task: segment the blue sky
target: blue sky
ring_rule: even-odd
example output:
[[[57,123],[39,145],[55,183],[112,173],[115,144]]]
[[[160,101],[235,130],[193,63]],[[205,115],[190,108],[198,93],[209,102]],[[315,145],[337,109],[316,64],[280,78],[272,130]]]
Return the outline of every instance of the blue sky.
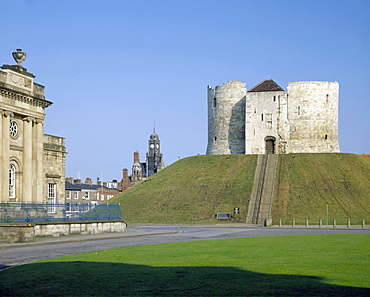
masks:
[[[139,149],[141,161],[145,161],[149,137],[153,130],[153,122],[160,138],[166,166],[184,157],[205,153],[207,142],[207,108],[206,95],[207,85],[216,86],[230,80],[246,81],[248,89],[265,79],[273,79],[285,90],[289,81],[338,81],[340,85],[339,136],[341,152],[370,153],[370,120],[368,87],[370,80],[370,1],[311,0],[307,1],[230,0],[146,1],[107,0],[101,1],[66,0],[60,1],[28,0],[18,1],[0,0],[0,23],[2,30],[0,41],[0,64],[14,64],[11,54],[18,47],[27,53],[27,60],[21,64],[37,77],[35,81],[45,86],[46,98],[55,103],[46,110],[45,133],[65,137],[68,153],[66,167],[66,176],[108,180],[121,179],[123,167],[131,169],[134,151]]]

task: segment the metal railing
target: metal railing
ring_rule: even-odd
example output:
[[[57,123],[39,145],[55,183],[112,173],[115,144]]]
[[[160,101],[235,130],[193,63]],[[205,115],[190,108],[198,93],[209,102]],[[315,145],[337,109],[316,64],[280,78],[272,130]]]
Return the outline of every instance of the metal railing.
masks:
[[[106,220],[121,220],[120,208],[120,204],[105,204],[83,203],[50,204],[34,203],[15,203],[0,203],[0,223],[27,222],[67,221],[73,221]]]

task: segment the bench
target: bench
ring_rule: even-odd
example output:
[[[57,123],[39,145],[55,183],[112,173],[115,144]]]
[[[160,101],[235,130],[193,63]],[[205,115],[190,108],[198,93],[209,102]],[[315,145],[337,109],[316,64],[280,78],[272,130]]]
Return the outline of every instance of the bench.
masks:
[[[229,213],[217,213],[216,216],[217,219],[231,219],[231,214]]]

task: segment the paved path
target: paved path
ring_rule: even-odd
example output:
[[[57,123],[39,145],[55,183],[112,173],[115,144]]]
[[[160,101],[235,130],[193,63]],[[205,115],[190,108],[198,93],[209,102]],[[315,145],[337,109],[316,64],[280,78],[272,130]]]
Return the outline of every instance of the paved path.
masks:
[[[269,236],[294,235],[317,234],[370,234],[370,230],[342,229],[324,229],[292,228],[270,228],[252,227],[244,225],[223,226],[217,225],[210,226],[140,226],[127,228],[126,232],[95,235],[69,236],[54,238],[38,238],[32,243],[4,244],[0,246],[0,269],[39,260],[93,251],[118,248],[127,246],[142,245],[177,242],[214,239]]]

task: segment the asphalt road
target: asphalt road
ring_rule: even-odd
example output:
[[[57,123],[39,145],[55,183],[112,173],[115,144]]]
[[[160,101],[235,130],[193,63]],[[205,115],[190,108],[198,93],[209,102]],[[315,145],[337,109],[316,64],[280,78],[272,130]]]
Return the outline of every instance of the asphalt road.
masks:
[[[127,228],[127,232],[121,233],[99,235],[67,237],[44,240],[33,243],[6,245],[0,246],[0,269],[13,266],[44,259],[93,251],[111,249],[129,246],[155,244],[174,242],[217,239],[249,237],[270,236],[295,235],[322,234],[370,234],[370,230],[321,229],[273,228],[228,227],[221,227],[217,226],[209,227],[149,227],[142,226],[140,227]]]

